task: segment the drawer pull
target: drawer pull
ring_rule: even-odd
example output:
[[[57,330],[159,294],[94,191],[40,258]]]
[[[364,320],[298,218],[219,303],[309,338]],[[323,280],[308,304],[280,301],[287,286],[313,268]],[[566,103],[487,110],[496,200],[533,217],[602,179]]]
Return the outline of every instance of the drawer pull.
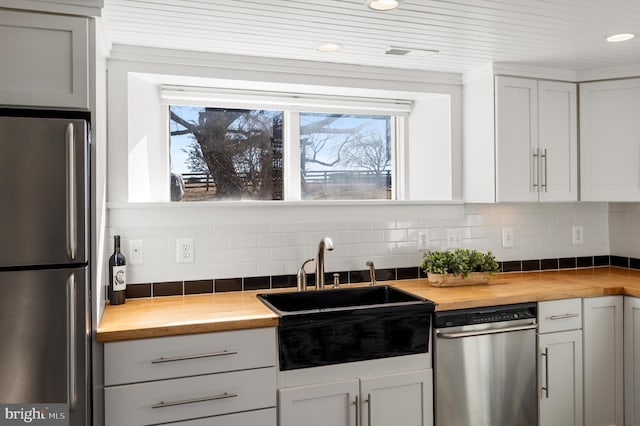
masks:
[[[233,355],[239,353],[236,351],[226,351],[225,351],[203,354],[190,355],[173,357],[169,358],[161,357],[157,359],[151,360],[151,364],[158,364],[162,363],[182,361],[198,359],[205,358],[216,357],[229,355]]]
[[[573,318],[580,316],[576,313],[570,314],[572,313],[568,313],[566,314],[556,315],[552,315],[549,319],[553,320],[557,320]]]
[[[162,401],[159,403],[151,406],[152,409],[162,408],[183,405],[205,402],[210,401],[219,400],[238,397],[238,393],[231,393],[225,392],[225,393],[217,395],[212,396],[193,399],[177,401],[170,402],[166,402]]]

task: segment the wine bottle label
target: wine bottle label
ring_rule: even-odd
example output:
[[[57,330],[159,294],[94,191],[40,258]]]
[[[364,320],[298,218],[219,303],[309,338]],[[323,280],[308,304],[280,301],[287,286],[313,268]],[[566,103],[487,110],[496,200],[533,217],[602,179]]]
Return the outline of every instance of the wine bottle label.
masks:
[[[126,290],[126,266],[113,266],[113,291],[119,291]]]

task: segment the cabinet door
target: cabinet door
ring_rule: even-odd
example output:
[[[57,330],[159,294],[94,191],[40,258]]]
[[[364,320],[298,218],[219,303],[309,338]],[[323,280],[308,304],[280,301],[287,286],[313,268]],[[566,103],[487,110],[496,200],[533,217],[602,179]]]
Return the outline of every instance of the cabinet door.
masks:
[[[580,84],[580,126],[581,144],[580,155],[581,179],[581,201],[640,201],[640,78],[616,81]]]
[[[359,384],[357,379],[347,381],[335,382],[317,385],[279,389],[279,426],[356,426],[359,421],[358,417],[359,413],[357,409],[359,402]]]
[[[623,425],[623,419],[623,296],[609,296],[584,299],[583,306],[584,376],[584,426],[617,425]]]
[[[540,190],[539,197],[540,201],[577,201],[577,176],[577,92],[575,83],[538,81],[538,109],[539,121],[538,125],[539,137],[539,155]]]
[[[422,370],[406,373],[361,379],[362,425],[381,426],[431,426],[433,422],[433,379],[432,370]]]
[[[0,74],[0,105],[9,106],[17,105],[22,106],[60,107],[88,109],[88,20],[84,18],[3,10],[0,14]]]
[[[538,201],[538,161],[534,156],[538,146],[537,80],[503,77],[495,77],[496,138],[496,200],[500,202],[525,201]]]
[[[539,386],[539,426],[583,426],[583,401],[582,350],[582,330],[573,331],[545,334],[539,335]]]
[[[640,298],[625,297],[624,306],[624,351],[625,373],[625,426],[640,426]]]

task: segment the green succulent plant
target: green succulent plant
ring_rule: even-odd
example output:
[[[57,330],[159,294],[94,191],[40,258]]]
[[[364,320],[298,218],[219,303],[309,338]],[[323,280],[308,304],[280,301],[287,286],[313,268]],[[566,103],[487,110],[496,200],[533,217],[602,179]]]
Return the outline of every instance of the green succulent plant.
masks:
[[[425,253],[421,265],[422,269],[427,273],[450,274],[467,278],[471,272],[485,272],[491,275],[499,272],[499,264],[490,250],[486,254],[476,250],[470,249],[457,249],[452,251],[430,251]]]

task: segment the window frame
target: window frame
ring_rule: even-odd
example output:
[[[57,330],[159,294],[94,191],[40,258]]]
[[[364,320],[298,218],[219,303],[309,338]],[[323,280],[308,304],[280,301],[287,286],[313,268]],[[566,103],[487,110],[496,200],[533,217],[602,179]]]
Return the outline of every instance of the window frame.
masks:
[[[283,200],[238,200],[242,202],[302,202],[317,203],[330,202],[395,201],[403,199],[405,192],[405,174],[401,173],[404,163],[407,119],[411,111],[412,101],[407,100],[314,95],[238,90],[218,90],[202,88],[181,88],[177,89],[173,86],[161,86],[161,100],[166,109],[166,129],[170,128],[169,106],[173,105],[199,107],[278,110],[283,112]],[[300,140],[300,113],[332,113],[350,115],[388,116],[390,120],[391,130],[391,197],[382,199],[334,199],[314,200],[302,199],[301,187],[300,158],[301,151]],[[167,129],[167,147],[170,159],[171,135]],[[231,200],[207,200],[216,203]],[[380,108],[391,108],[392,112]],[[167,186],[171,177],[167,176]]]

